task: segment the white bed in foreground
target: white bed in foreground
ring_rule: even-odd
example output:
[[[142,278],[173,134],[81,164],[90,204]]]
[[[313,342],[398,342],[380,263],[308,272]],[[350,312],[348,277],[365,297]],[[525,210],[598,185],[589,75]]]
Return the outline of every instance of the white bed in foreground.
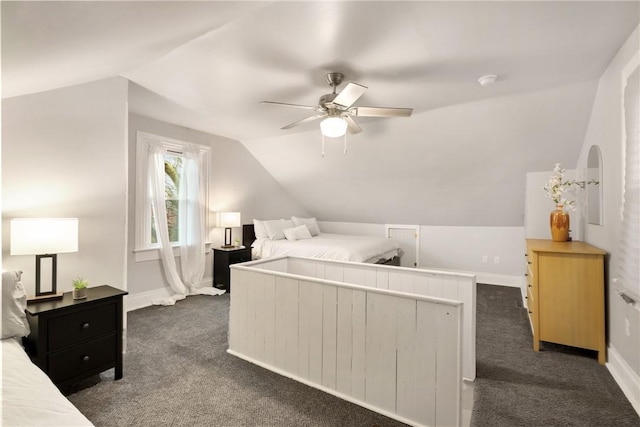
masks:
[[[2,426],[92,426],[91,422],[67,399],[62,394],[46,375],[37,366],[33,364],[16,338],[2,339]]]
[[[232,286],[229,329],[229,353],[288,377],[414,426],[459,425],[461,421],[461,402],[463,355],[473,361],[473,377],[475,377],[475,275],[384,266],[380,265],[293,257],[277,257],[230,266]],[[473,345],[468,334],[463,333],[467,308],[473,311]]]
[[[30,331],[25,312],[27,296],[21,282],[21,271],[2,271],[1,321],[2,331],[1,341],[2,363],[2,411],[0,425],[13,427],[32,426],[92,426],[91,422],[63,395],[44,372],[31,361],[21,344],[22,337],[28,336]]]

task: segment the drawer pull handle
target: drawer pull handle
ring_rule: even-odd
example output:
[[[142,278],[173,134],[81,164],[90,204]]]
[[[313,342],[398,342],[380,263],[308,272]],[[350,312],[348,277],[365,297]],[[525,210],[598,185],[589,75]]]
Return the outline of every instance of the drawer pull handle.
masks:
[[[529,314],[533,314],[533,312],[532,311],[528,311]]]
[[[83,329],[87,329],[91,326],[90,325],[87,321],[87,323],[84,323],[82,326]]]
[[[90,359],[91,358],[87,355],[86,355],[82,357],[82,361],[85,362],[89,361]]]

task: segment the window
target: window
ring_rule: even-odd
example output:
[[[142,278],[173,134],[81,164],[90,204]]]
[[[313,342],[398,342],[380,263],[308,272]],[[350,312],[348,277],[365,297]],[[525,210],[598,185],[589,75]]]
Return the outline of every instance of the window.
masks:
[[[135,245],[136,261],[141,261],[160,258],[156,251],[148,252],[159,247],[158,240],[154,224],[147,179],[148,159],[149,148],[153,145],[159,145],[166,149],[164,165],[165,165],[165,199],[170,242],[178,242],[179,236],[178,224],[179,210],[179,180],[182,170],[183,160],[182,151],[188,143],[142,132],[138,132],[137,136],[136,159],[136,200]],[[200,153],[201,187],[205,193],[205,202],[204,213],[208,212],[208,187],[210,148],[203,146],[198,146]],[[204,215],[205,222],[209,216]]]

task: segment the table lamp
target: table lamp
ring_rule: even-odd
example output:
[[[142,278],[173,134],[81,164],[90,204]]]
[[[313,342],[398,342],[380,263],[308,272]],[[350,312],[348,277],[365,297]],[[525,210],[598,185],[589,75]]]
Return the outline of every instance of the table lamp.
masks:
[[[219,218],[219,226],[225,228],[225,238],[224,245],[222,245],[222,248],[232,248],[233,246],[231,238],[231,227],[241,227],[241,216],[240,212],[221,212]]]
[[[57,293],[57,254],[62,253],[78,252],[78,218],[16,218],[11,220],[11,242],[10,255],[36,255],[36,264],[35,297],[28,300],[44,300],[62,297],[62,293]],[[43,288],[41,277],[43,259],[49,259],[52,272],[50,286]]]

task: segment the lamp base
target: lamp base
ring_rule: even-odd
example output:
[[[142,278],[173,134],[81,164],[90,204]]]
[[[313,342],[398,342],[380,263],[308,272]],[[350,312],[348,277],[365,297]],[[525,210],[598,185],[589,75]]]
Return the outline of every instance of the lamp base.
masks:
[[[234,248],[235,246],[231,244],[224,244],[226,245],[222,245],[221,248],[226,249]]]
[[[46,301],[58,299],[62,299],[64,294],[60,292],[61,293],[55,293],[36,296],[28,296],[27,299],[27,303],[33,303]]]

